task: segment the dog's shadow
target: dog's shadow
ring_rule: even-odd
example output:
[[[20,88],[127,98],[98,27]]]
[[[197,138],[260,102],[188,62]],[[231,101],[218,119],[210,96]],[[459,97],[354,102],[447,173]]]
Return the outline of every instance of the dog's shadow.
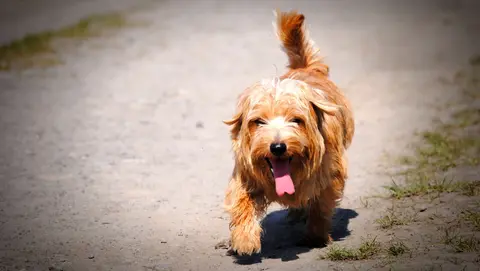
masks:
[[[297,242],[304,236],[305,226],[305,222],[291,223],[287,221],[288,210],[280,210],[269,213],[262,221],[262,226],[264,233],[262,237],[262,253],[249,256],[232,255],[235,259],[235,263],[242,265],[247,265],[259,263],[265,258],[274,259],[280,259],[283,261],[290,261],[298,259],[298,255],[309,251],[313,249],[305,246],[297,246]],[[356,211],[349,209],[337,208],[334,215],[331,236],[334,241],[338,241],[350,235],[348,228],[349,221],[359,215]]]

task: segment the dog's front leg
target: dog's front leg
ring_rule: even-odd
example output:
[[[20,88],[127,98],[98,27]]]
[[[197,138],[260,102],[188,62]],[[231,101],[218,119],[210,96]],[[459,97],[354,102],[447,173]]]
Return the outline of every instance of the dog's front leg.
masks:
[[[254,253],[259,253],[261,249],[261,237],[262,229],[259,222],[260,215],[264,212],[264,205],[260,197],[248,193],[241,181],[239,177],[234,177],[230,182],[226,198],[227,209],[231,217],[230,225],[231,233],[231,249],[241,255],[251,255]]]
[[[298,223],[298,222],[302,222],[305,223],[308,216],[308,212],[307,208],[288,208],[287,219],[288,223],[292,225]]]
[[[332,239],[330,235],[333,214],[336,203],[337,196],[332,186],[323,191],[321,196],[311,200],[309,203],[308,217],[307,222],[307,237],[304,241],[309,245],[314,247],[325,246],[331,243]]]

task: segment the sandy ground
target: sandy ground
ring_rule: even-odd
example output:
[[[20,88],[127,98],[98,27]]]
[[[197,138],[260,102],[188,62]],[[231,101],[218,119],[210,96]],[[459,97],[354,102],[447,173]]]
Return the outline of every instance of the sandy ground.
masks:
[[[273,8],[296,8],[305,14],[313,37],[331,67],[332,77],[351,100],[355,111],[357,130],[349,154],[350,174],[343,203],[337,213],[336,243],[356,244],[366,232],[374,229],[375,208],[362,209],[360,199],[375,192],[391,181],[379,172],[384,153],[401,153],[414,131],[428,125],[435,112],[431,106],[447,100],[452,93],[437,78],[450,76],[464,64],[480,45],[478,34],[480,3],[476,1],[272,1],[246,2],[235,1],[160,1],[156,2],[110,1],[49,1],[27,12],[28,1],[10,1],[1,12],[1,41],[7,41],[28,33],[61,26],[93,12],[130,8],[131,19],[146,22],[142,27],[126,28],[115,35],[82,43],[63,52],[66,65],[49,69],[0,74],[0,240],[0,270],[178,270],[331,270],[336,264],[318,259],[319,249],[276,248],[290,241],[290,231],[283,219],[284,213],[273,206],[265,222],[266,233],[264,254],[255,261],[244,264],[214,248],[215,244],[228,237],[228,219],[220,206],[232,166],[228,128],[221,121],[232,115],[237,94],[252,81],[275,75],[275,64],[281,72],[287,61],[272,32]]]

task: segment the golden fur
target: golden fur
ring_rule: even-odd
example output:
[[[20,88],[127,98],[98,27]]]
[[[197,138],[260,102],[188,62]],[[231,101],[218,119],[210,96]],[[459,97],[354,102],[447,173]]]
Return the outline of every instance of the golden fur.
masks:
[[[259,221],[270,203],[275,202],[287,207],[292,211],[303,211],[307,216],[307,241],[312,245],[325,245],[331,242],[330,231],[332,214],[337,202],[342,198],[347,172],[347,164],[345,153],[351,142],[354,132],[354,124],[349,102],[329,78],[329,67],[317,56],[317,52],[304,27],[304,15],[291,11],[289,12],[276,12],[276,33],[289,60],[288,71],[278,78],[258,82],[245,89],[239,97],[236,113],[231,119],[223,122],[231,127],[231,136],[235,165],[226,193],[225,206],[230,215],[231,243],[232,249],[238,253],[249,255],[260,252],[262,230]],[[281,141],[287,145],[286,157],[291,157],[290,168],[295,190],[294,194],[276,195],[275,185],[267,158],[271,158],[270,144],[275,141]]]

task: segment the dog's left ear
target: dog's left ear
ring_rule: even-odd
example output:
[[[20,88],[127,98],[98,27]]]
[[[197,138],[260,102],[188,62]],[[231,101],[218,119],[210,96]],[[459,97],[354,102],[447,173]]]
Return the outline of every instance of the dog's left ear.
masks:
[[[311,102],[314,107],[315,108],[329,115],[335,115],[338,110],[339,112],[339,107],[332,103],[326,102],[328,101],[312,101]]]
[[[310,95],[309,99],[314,108],[318,115],[319,111],[332,116],[336,114],[340,109],[337,105],[332,103],[327,100],[322,90],[314,88],[313,87],[309,93]]]

